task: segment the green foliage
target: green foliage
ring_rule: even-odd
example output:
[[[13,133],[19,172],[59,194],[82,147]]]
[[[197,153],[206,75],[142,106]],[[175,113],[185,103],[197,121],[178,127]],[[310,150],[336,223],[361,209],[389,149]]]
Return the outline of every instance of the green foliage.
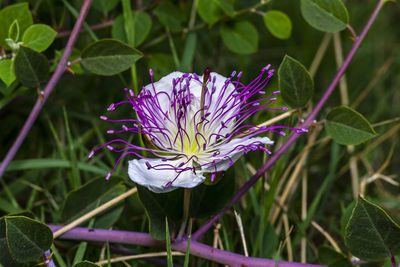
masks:
[[[330,32],[336,32],[344,29],[349,21],[349,17],[348,12],[341,0],[301,0],[301,11],[304,18],[312,27],[321,31]]]
[[[226,15],[232,17],[236,14],[235,13],[233,6],[233,1],[225,0],[199,0],[197,10],[200,16],[205,22],[211,26],[217,22]]]
[[[163,1],[162,3],[157,6],[154,10],[155,15],[156,15],[159,20],[166,28],[172,32],[179,32],[182,28],[182,15],[183,13],[175,5],[168,1]]]
[[[91,44],[82,51],[82,60],[81,64],[88,70],[93,73],[100,75],[108,76],[117,74],[131,67],[133,63],[142,57],[141,52],[119,41],[110,39],[105,39],[103,40],[97,41]]]
[[[74,267],[98,267],[100,266],[96,264],[88,261],[84,261],[80,262],[74,265]]]
[[[333,109],[328,113],[327,117],[327,121],[325,125],[327,133],[334,139],[337,143],[345,145],[357,145],[375,137],[376,133],[366,118],[359,113],[352,109],[344,106],[340,106]]]
[[[47,49],[53,42],[57,34],[57,32],[50,27],[46,25],[42,24],[34,24],[27,28],[23,36],[22,41],[24,45],[25,46],[34,50],[38,52],[41,52]]]
[[[105,14],[106,14],[116,7],[120,1],[121,0],[97,0],[92,2],[92,6]]]
[[[153,70],[155,82],[173,71],[203,74],[206,67],[228,78],[233,70],[243,73],[239,82],[245,86],[258,76],[263,67],[270,64],[276,72],[264,89],[265,95],[252,95],[247,104],[262,99],[259,112],[249,115],[244,124],[292,127],[299,127],[324,93],[338,69],[336,61],[347,54],[355,42],[348,38],[348,32],[329,40],[330,34],[348,28],[360,33],[377,1],[316,0],[285,1],[203,0],[177,1],[93,0],[63,73],[22,145],[0,181],[0,220],[0,267],[31,266],[43,261],[42,252],[54,252],[52,258],[56,266],[98,266],[93,263],[101,257],[102,247],[83,240],[67,241],[61,237],[49,248],[51,233],[43,224],[25,217],[35,218],[48,224],[66,224],[121,194],[133,185],[127,177],[127,160],[140,157],[155,157],[150,153],[131,154],[119,160],[117,151],[133,153],[121,144],[113,144],[114,150],[99,149],[94,157],[88,159],[89,152],[114,139],[123,139],[135,146],[142,146],[145,136],[130,132],[118,133],[124,125],[131,128],[137,118],[132,106],[123,104],[114,112],[105,111],[110,104],[124,101],[124,88],[132,89],[136,93],[150,83],[149,68]],[[396,5],[387,2],[354,57],[343,79],[321,109],[315,121],[247,193],[236,202],[234,209],[242,215],[244,236],[250,256],[289,261],[291,252],[296,263],[305,255],[307,263],[335,266],[349,266],[349,254],[376,265],[392,266],[389,253],[399,254],[397,217],[400,213],[398,168],[399,98],[399,36],[396,31]],[[41,99],[33,88],[42,89],[56,69],[78,17],[83,0],[43,1],[0,0],[0,162],[4,158],[29,115],[35,99]],[[183,190],[177,190],[163,194],[155,194],[140,186],[138,196],[130,197],[79,226],[149,233],[156,239],[175,242],[183,217]],[[272,157],[262,151],[249,151],[212,184],[209,180],[191,190],[189,215],[192,219],[194,232],[230,202],[236,190],[245,184]],[[239,255],[243,253],[243,243],[231,208],[199,241]],[[271,138],[275,144],[265,146],[274,156],[293,130],[279,128],[286,136],[260,128],[259,136]],[[174,257],[174,264],[197,266],[214,265],[207,258],[190,257],[189,244],[185,257]],[[332,237],[342,250],[343,255],[324,245],[329,243],[313,224],[318,223]],[[135,254],[154,252],[157,248],[122,245]],[[106,244],[106,258],[118,257],[122,247]],[[353,195],[366,195],[381,207],[361,199],[354,209]],[[96,119],[103,114],[111,120],[128,119],[114,124]],[[263,108],[272,93],[279,90],[282,94],[275,94],[276,101]],[[126,260],[130,266],[150,265],[136,260]],[[6,217],[10,222],[12,240],[7,237]],[[283,113],[286,118],[275,122],[268,121]],[[104,176],[115,167],[114,175],[107,181]],[[279,109],[285,104],[293,108],[286,113]],[[112,135],[106,134],[110,128],[118,132]],[[357,145],[354,149],[338,145]],[[39,239],[31,233],[37,228]],[[392,213],[393,221],[383,210]],[[17,262],[15,256],[28,262]],[[12,214],[26,210],[31,213]],[[304,252],[303,239],[307,244]],[[25,244],[27,249],[18,249]]]
[[[165,230],[166,229],[165,218],[169,219],[169,229],[175,229],[179,226],[178,222],[182,217],[183,191],[182,189],[178,189],[171,192],[167,193],[158,194],[150,191],[146,188],[139,185],[137,185],[140,200],[142,203],[146,210],[146,214],[149,220],[149,228],[151,236],[155,239],[160,240],[165,240],[166,233]]]
[[[14,73],[14,62],[10,59],[5,59],[0,61],[0,79],[7,85],[5,86],[9,86],[11,85],[14,80],[15,82],[16,77]]]
[[[21,46],[15,58],[14,67],[16,77],[24,86],[31,87],[39,87],[41,82],[45,81],[47,77],[49,70],[49,64],[47,59],[44,55],[33,50],[27,47]]]
[[[132,16],[134,27],[133,25],[134,46],[136,47],[143,43],[150,32],[152,23],[152,21],[150,17],[147,13],[143,12],[132,12]],[[123,15],[119,15],[115,20],[112,27],[112,37],[123,42],[128,43],[128,39],[126,34],[125,27],[126,23]]]
[[[79,188],[68,193],[63,207],[62,216],[64,222],[68,223],[82,216],[101,205],[125,192],[126,188],[123,184],[123,178],[112,176],[108,181],[102,177],[94,178]],[[111,209],[105,211],[97,215],[93,227],[98,228],[109,228],[117,221],[123,210],[123,202],[120,202]]]
[[[290,18],[284,13],[280,11],[276,10],[270,10],[265,13],[264,18],[264,22],[267,28],[271,33],[271,34],[277,38],[282,39],[287,39],[290,37],[292,29],[292,24]]]
[[[205,218],[210,216],[218,212],[228,204],[232,198],[234,192],[235,186],[232,182],[232,178],[235,173],[233,168],[227,169],[227,171],[219,181],[211,185],[202,184],[194,188],[191,193],[190,210],[190,217],[197,218]]]
[[[25,31],[33,22],[32,16],[29,10],[28,3],[23,3],[11,5],[4,8],[0,12],[0,46],[5,46],[6,42],[5,40],[9,35],[9,30],[14,21],[18,21],[19,36],[21,36]]]
[[[312,97],[314,85],[313,81],[310,75],[304,66],[298,61],[290,56],[286,55],[283,60],[279,68],[278,73],[278,77],[279,89],[283,98],[285,102],[293,108],[301,107],[307,104],[311,97]]]
[[[222,25],[220,28],[220,33],[223,41],[226,46],[233,52],[240,54],[246,55],[251,54],[256,52],[258,48],[258,42],[259,38],[258,33],[256,29],[250,22],[246,21],[238,21],[231,25]]]
[[[5,249],[5,254],[0,259],[3,264],[14,264],[13,260],[22,263],[37,261],[45,251],[49,249],[53,241],[53,235],[51,230],[45,225],[39,222],[23,216],[6,216],[0,219],[0,246],[4,247],[6,241],[8,249]]]
[[[19,25],[17,20],[14,20],[9,29],[8,34],[8,38],[16,42],[18,41],[19,37]]]
[[[318,249],[318,256],[321,263],[322,264],[326,266],[333,267],[351,267],[353,266],[347,257],[343,254],[338,252],[331,247],[327,246],[320,246]]]
[[[381,208],[373,203],[368,201],[365,199],[360,197],[357,202],[346,228],[345,241],[347,248],[357,257],[363,260],[370,261],[378,261],[383,260],[400,253],[400,228],[386,212]]]

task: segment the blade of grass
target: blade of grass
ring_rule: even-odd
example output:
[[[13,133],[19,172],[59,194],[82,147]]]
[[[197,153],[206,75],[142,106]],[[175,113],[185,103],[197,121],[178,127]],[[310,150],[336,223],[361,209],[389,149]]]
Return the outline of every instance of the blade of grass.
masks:
[[[11,162],[6,171],[12,171],[32,169],[60,168],[71,168],[72,164],[70,160],[54,159],[50,159],[43,158],[41,159],[36,159],[18,160]],[[107,173],[107,170],[88,164],[89,163],[77,162],[77,168],[83,171],[87,171],[96,174],[104,175],[103,174]]]
[[[77,19],[79,14],[79,12],[69,3],[66,0],[62,0],[64,4],[72,15],[73,15],[75,19]],[[97,36],[90,27],[87,23],[88,22],[83,22],[83,26],[87,31],[91,37],[94,41],[98,41],[100,39]]]
[[[330,190],[329,190],[332,184],[335,177],[335,173],[338,163],[340,159],[339,149],[339,145],[332,141],[331,157],[329,167],[329,172],[327,176],[320,187],[317,193],[314,197],[312,202],[308,209],[306,219],[299,225],[299,230],[294,239],[293,246],[297,246],[301,238],[301,236],[305,234],[306,229],[310,224],[313,217],[320,203],[321,199],[329,194]]]
[[[167,266],[169,267],[173,267],[173,262],[171,246],[171,239],[169,231],[168,221],[167,217],[165,217],[166,227],[166,240],[167,258]]]
[[[186,250],[184,262],[184,267],[188,267],[189,265],[190,248],[191,239],[192,225],[192,219],[190,219],[188,228],[189,226],[188,232],[189,230],[188,241],[187,248]]]
[[[56,247],[53,242],[53,244],[51,246],[51,250],[54,254],[54,258],[55,258],[57,262],[57,266],[60,267],[67,267],[67,265],[64,261],[62,257],[58,251]]]
[[[70,185],[72,189],[73,189],[77,188],[81,186],[81,180],[79,170],[77,164],[78,162],[76,156],[75,147],[70,128],[67,113],[65,107],[63,107],[63,112],[65,124],[65,128],[68,142],[68,148],[70,153],[71,169]]]

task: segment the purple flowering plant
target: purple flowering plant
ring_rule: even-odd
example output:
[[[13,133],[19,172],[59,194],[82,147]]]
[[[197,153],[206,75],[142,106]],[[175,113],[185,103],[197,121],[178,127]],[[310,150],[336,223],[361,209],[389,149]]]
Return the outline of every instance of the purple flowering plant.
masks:
[[[236,75],[235,71],[227,78],[206,68],[204,76],[199,76],[195,73],[173,72],[162,78],[157,82],[153,81],[153,72],[150,68],[151,83],[143,88],[136,97],[132,90],[125,89],[126,100],[110,105],[107,110],[112,112],[119,106],[125,104],[131,105],[136,114],[136,118],[122,119],[111,119],[104,115],[99,118],[106,121],[122,123],[122,130],[108,130],[107,133],[112,134],[125,132],[137,134],[141,134],[150,146],[144,147],[138,146],[119,138],[110,141],[92,151],[88,157],[92,157],[97,150],[104,148],[123,154],[118,158],[112,171],[107,174],[108,179],[122,158],[128,155],[133,155],[141,159],[134,159],[129,161],[128,173],[131,180],[157,193],[168,192],[180,187],[187,188],[192,188],[205,181],[208,175],[212,184],[217,174],[226,170],[240,157],[250,151],[260,150],[272,154],[265,145],[273,145],[273,141],[267,137],[260,135],[270,131],[281,135],[285,135],[282,129],[292,130],[299,134],[308,130],[281,126],[259,126],[247,124],[248,119],[256,113],[268,110],[289,110],[285,107],[278,109],[267,106],[276,100],[277,90],[267,97],[263,90],[274,72],[268,64],[255,79],[245,86],[240,80],[241,72]],[[140,151],[146,151],[149,156],[143,156]],[[115,148],[119,144],[123,144],[124,148]]]
[[[356,56],[379,13],[389,0],[367,0],[364,5],[340,0],[181,1],[171,0],[158,1],[104,0],[63,1],[55,6],[38,1],[0,0],[0,113],[1,120],[0,204],[0,266],[74,266],[92,264],[82,260],[101,259],[96,266],[124,261],[135,266],[139,257],[149,262],[172,266],[172,253],[187,252],[185,259],[175,258],[175,263],[193,266],[216,264],[235,266],[303,267],[340,263],[346,266],[386,261],[385,266],[397,267],[400,253],[400,226],[382,208],[398,211],[398,177],[392,175],[398,168],[395,145],[398,130],[398,80],[394,79],[398,63],[394,58],[399,47],[388,42],[399,37],[393,33],[396,10],[394,3],[377,22],[386,31],[375,31],[360,55]],[[270,85],[274,71],[266,61],[277,67],[277,84]],[[168,258],[157,259],[153,253],[165,248]],[[94,119],[106,107],[108,112],[100,117],[105,123]],[[367,77],[371,79],[365,88],[358,88]],[[229,74],[237,65],[247,73],[235,72]],[[34,97],[36,101],[31,110],[25,108]],[[37,118],[48,127],[35,127]],[[218,72],[200,71],[208,65]],[[280,97],[291,110],[279,106]],[[102,135],[101,127],[108,127],[106,139]],[[326,64],[334,53],[336,64]],[[109,251],[107,259],[102,260],[105,248]],[[344,76],[354,57],[352,70]],[[46,113],[45,120],[39,115],[43,108]],[[79,242],[62,242],[55,239],[67,239]],[[23,127],[19,122],[27,116]],[[389,141],[392,149],[386,154]],[[361,29],[359,21],[366,21]],[[147,223],[150,230],[142,230]],[[111,165],[104,162],[105,155]],[[60,105],[64,116],[60,117]]]

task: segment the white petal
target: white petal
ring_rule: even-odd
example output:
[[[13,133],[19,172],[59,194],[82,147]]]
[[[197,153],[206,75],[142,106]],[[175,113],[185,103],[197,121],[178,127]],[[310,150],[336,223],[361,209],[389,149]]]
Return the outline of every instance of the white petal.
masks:
[[[156,93],[165,92],[166,94],[158,94],[158,99],[162,109],[165,112],[169,110],[169,105],[170,103],[168,98],[167,95],[169,96],[172,94],[173,88],[173,79],[175,79],[180,77],[185,73],[179,72],[173,72],[163,77],[159,80],[160,81],[154,82],[154,86],[155,90]],[[151,83],[147,85],[146,84],[145,89],[150,91],[153,95],[154,96],[155,95],[153,87],[153,83],[152,85]]]
[[[159,159],[149,160],[142,159],[138,160],[134,159],[134,160],[129,161],[128,173],[131,180],[132,180],[136,183],[146,187],[150,190],[157,193],[162,193],[169,192],[179,187],[192,188],[203,182],[206,179],[203,175],[201,170],[196,170],[196,173],[190,170],[182,172],[174,182],[168,187],[164,186],[169,182],[175,179],[177,175],[177,172],[173,170],[157,170],[153,168],[148,169],[146,162],[150,162],[151,166],[156,166],[159,164],[168,164],[177,165],[182,161],[169,161],[165,162]]]
[[[231,160],[234,162],[242,156],[244,152],[243,150],[234,150],[236,147],[244,145],[245,146],[255,142],[260,142],[267,145],[270,145],[274,143],[273,141],[266,137],[256,137],[252,138],[236,138],[225,144],[220,146],[219,150],[220,154],[214,157],[209,157],[207,161],[211,162],[216,159],[216,166],[212,165],[209,165],[202,168],[203,172],[215,172],[215,167],[219,171],[223,171],[227,170],[230,166]],[[228,153],[229,158],[223,158]],[[198,162],[203,165],[205,159],[202,159],[203,162]]]

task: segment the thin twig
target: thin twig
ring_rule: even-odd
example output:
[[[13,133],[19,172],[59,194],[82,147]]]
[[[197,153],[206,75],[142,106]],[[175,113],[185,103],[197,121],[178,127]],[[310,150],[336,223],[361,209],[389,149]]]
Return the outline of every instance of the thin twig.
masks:
[[[58,237],[64,233],[77,226],[87,220],[98,214],[126,198],[133,194],[137,192],[137,188],[135,187],[128,191],[118,196],[107,202],[95,209],[81,217],[77,219],[60,229],[55,232],[54,231],[53,237],[54,239]]]

